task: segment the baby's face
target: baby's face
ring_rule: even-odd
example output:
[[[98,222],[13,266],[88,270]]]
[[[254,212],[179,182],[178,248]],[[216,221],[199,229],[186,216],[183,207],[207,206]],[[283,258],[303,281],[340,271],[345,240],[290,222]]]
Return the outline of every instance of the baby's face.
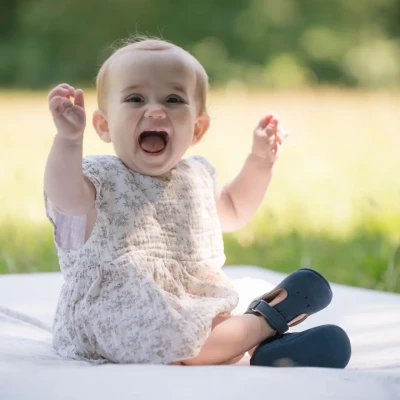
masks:
[[[203,133],[204,123],[208,126],[208,116],[200,115],[196,99],[196,77],[195,72],[183,55],[174,50],[154,51],[132,50],[118,55],[107,72],[106,109],[104,113],[108,123],[109,139],[113,144],[117,156],[131,169],[147,175],[157,176],[167,172],[176,165],[190,146],[196,142]]]

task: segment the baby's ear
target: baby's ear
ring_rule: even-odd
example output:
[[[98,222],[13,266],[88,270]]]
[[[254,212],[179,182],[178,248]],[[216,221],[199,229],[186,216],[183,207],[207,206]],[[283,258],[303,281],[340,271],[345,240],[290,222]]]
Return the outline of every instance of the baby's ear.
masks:
[[[199,142],[207,131],[209,127],[210,123],[210,118],[206,113],[202,113],[201,115],[197,117],[197,120],[195,124],[194,134],[192,142],[192,146],[193,145]]]
[[[109,132],[109,128],[107,119],[103,111],[98,109],[98,110],[94,111],[92,120],[93,126],[99,136],[104,142],[109,143],[111,142],[111,137]]]

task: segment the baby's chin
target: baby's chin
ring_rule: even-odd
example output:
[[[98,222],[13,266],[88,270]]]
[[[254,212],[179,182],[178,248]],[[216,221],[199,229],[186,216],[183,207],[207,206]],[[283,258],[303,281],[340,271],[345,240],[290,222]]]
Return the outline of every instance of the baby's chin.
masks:
[[[158,163],[139,162],[135,162],[128,160],[123,160],[122,158],[122,162],[126,165],[125,166],[131,170],[147,176],[158,177],[166,176],[170,173],[172,169],[174,169],[179,160],[175,161],[171,160],[166,160],[163,162]]]

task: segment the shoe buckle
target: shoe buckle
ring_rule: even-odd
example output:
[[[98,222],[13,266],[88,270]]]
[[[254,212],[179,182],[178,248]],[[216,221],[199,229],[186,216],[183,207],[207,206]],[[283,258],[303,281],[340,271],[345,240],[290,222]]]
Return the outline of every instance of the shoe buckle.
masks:
[[[261,300],[258,300],[256,304],[250,309],[254,312],[260,313],[257,308],[258,306],[261,302]]]

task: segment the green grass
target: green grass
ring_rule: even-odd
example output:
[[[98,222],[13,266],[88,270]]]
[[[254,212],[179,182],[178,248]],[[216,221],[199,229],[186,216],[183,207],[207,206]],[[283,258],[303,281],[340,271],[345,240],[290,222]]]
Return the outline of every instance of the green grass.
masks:
[[[59,270],[56,251],[53,240],[52,233],[47,223],[43,222],[39,223],[35,223],[23,221],[11,220],[2,223],[0,234],[0,246],[1,250],[0,263],[0,273],[25,273],[43,271],[55,271]]]
[[[239,170],[251,144],[252,129],[261,116],[272,111],[279,115],[283,125],[291,134],[278,161],[276,172],[262,207],[250,223],[240,231],[225,236],[227,260],[228,264],[247,264],[258,265],[285,272],[304,266],[314,268],[322,272],[332,281],[357,286],[400,292],[400,183],[398,177],[400,170],[400,136],[398,132],[400,117],[398,110],[400,95],[395,93],[344,92],[338,91],[257,93],[229,90],[212,93],[208,104],[213,126],[203,141],[189,152],[203,154],[213,162],[219,173],[221,184],[232,178]],[[46,93],[2,92],[0,96],[0,105],[4,116],[1,134],[0,158],[3,166],[0,170],[0,273],[14,273],[59,270],[50,226],[45,217],[42,195],[42,180],[45,163],[54,133],[51,117],[47,110]],[[111,148],[96,138],[92,128],[88,126],[83,153],[113,153]],[[93,93],[89,93],[86,103],[89,115],[95,108]]]

